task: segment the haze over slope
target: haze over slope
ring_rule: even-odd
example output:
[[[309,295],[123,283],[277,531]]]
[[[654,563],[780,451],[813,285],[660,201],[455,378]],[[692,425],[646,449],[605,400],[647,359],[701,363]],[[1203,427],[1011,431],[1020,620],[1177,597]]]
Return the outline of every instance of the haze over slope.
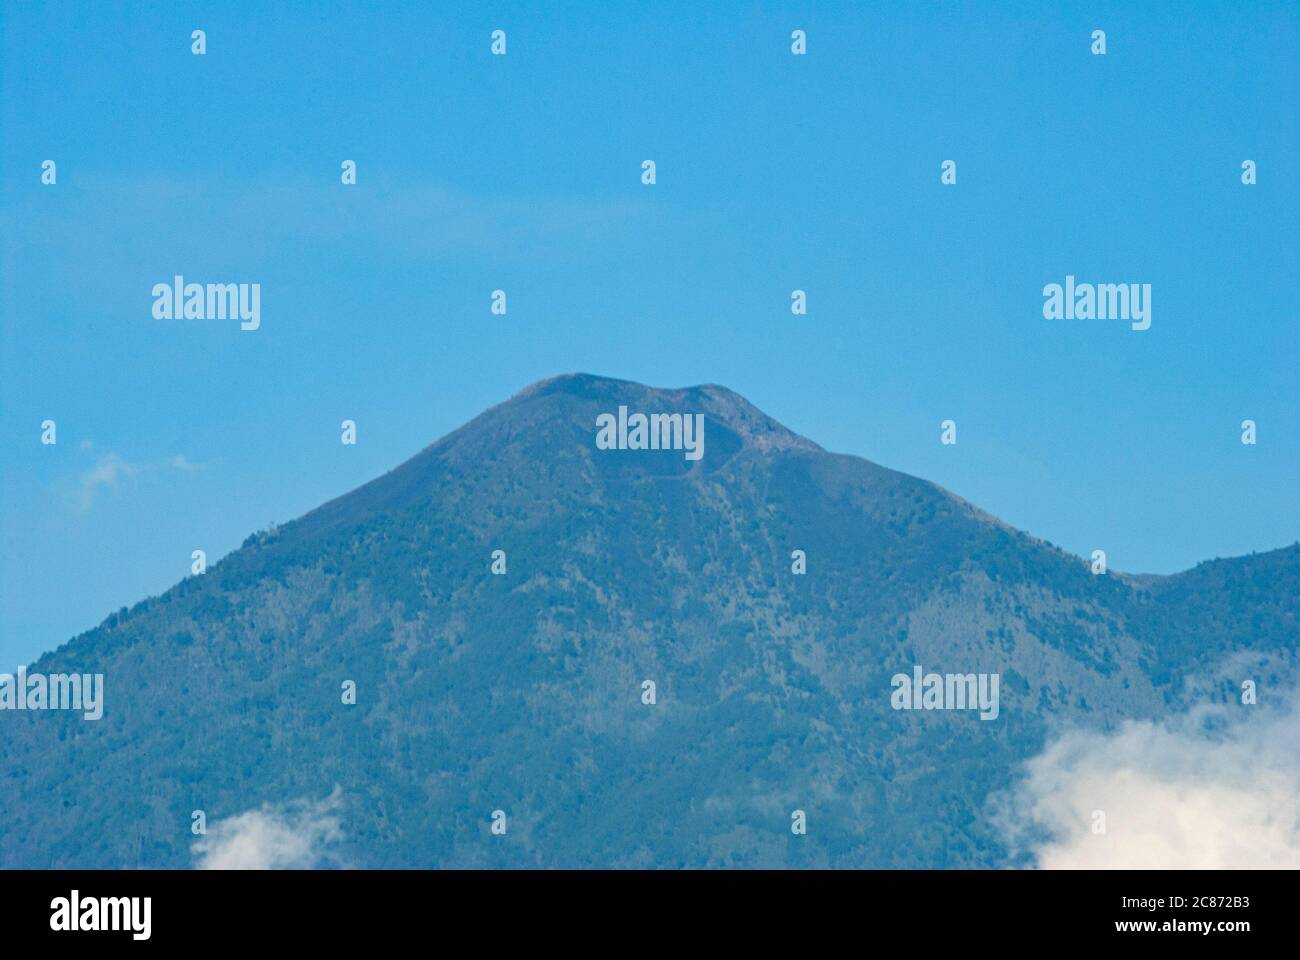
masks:
[[[29,667],[34,672],[104,672],[108,692],[102,721],[56,712],[0,713],[0,866],[186,866],[192,863],[191,811],[214,821],[265,805],[338,794],[339,860],[359,866],[966,866],[1003,864],[1008,856],[986,806],[1063,720],[1107,730],[1126,718],[1157,718],[1205,699],[1229,700],[1243,678],[1274,688],[1291,676],[1297,642],[1300,547],[1205,564],[1172,578],[1093,576],[1082,561],[1001,523],[933,484],[852,457],[825,452],[718,385],[668,391],[582,374],[536,383],[367,485],[273,531],[261,532],[205,573],[115,616]],[[999,717],[983,722],[974,711],[893,711],[890,678],[918,664],[928,671],[1001,674]],[[705,414],[705,456],[693,463],[679,451],[597,450],[595,418],[624,404],[637,411]],[[792,810],[807,811],[808,835],[790,834]],[[507,835],[489,833],[491,811],[508,813]],[[491,553],[506,552],[507,574],[490,574]],[[807,574],[791,573],[793,550],[807,553]],[[356,681],[356,705],[340,702],[343,681]],[[642,681],[656,682],[657,703],[642,704]]]

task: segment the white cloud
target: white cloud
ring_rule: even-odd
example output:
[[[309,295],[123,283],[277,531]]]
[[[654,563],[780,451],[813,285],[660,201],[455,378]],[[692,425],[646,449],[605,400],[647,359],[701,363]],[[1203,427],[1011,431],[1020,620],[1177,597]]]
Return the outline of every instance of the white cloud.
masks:
[[[467,194],[418,177],[403,177],[398,184],[361,168],[366,185],[357,189],[365,202],[341,203],[337,176],[313,179],[239,178],[204,181],[205,195],[212,201],[202,210],[192,209],[193,178],[82,176],[86,197],[74,220],[44,210],[41,216],[25,216],[21,209],[7,225],[17,241],[37,253],[56,247],[70,256],[48,260],[54,271],[68,258],[82,265],[70,292],[76,296],[88,269],[122,284],[129,277],[134,286],[109,289],[149,290],[153,283],[171,276],[140,275],[140,263],[206,263],[220,274],[224,268],[211,258],[214,250],[239,250],[238,262],[275,260],[286,248],[336,248],[339,243],[383,252],[385,260],[404,258],[421,262],[446,256],[498,255],[535,262],[575,261],[615,243],[636,244],[646,226],[672,215],[639,193],[571,199],[542,195],[507,197]],[[250,216],[263,227],[252,234],[240,225]],[[154,226],[143,232],[122,225],[143,221]]]
[[[192,845],[197,869],[309,869],[327,865],[339,865],[330,846],[343,839],[340,820],[336,812],[340,806],[341,789],[337,787],[330,796],[319,802],[301,800],[285,805],[268,805],[210,824],[206,835]]]
[[[81,476],[80,483],[81,505],[83,510],[87,510],[92,506],[97,490],[101,487],[111,487],[116,485],[120,480],[134,476],[139,472],[137,468],[126,461],[116,453],[110,452],[99,459],[92,468]]]
[[[191,462],[180,452],[164,462],[151,464],[132,464],[115,452],[110,451],[99,458],[92,467],[81,475],[79,483],[79,504],[83,512],[91,509],[100,490],[113,488],[124,480],[167,469],[189,472],[199,469],[198,465]],[[81,448],[84,452],[92,448],[91,441],[82,441]]]
[[[1111,734],[1070,730],[1028,763],[1024,781],[1001,799],[998,817],[1013,853],[1028,853],[1040,868],[1161,869],[1194,868],[1300,868],[1300,714],[1294,695],[1282,709],[1245,705],[1205,707],[1166,723],[1130,722]],[[1098,835],[1092,830],[1094,811],[1104,811],[1106,832]]]

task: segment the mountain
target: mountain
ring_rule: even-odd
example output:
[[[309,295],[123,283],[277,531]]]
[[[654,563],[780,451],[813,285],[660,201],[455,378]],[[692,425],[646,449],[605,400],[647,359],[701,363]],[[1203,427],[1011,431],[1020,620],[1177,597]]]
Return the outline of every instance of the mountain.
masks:
[[[1084,561],[1006,525],[932,483],[817,447],[719,385],[667,391],[583,374],[538,382],[381,477],[287,525],[256,534],[205,573],[119,613],[30,666],[28,671],[104,673],[107,705],[101,721],[55,711],[0,712],[0,865],[8,867],[192,866],[191,811],[203,810],[210,824],[255,808],[338,793],[338,860],[358,866],[695,866],[971,867],[1015,863],[988,817],[988,802],[1063,722],[1107,730],[1126,718],[1159,718],[1199,700],[1234,696],[1244,669],[1263,686],[1287,675],[1297,648],[1300,546],[1206,564],[1172,577],[1094,576]],[[999,674],[1000,714],[990,721],[969,710],[893,710],[891,678],[916,666],[943,672]],[[704,414],[705,451],[597,449],[597,416],[628,410]],[[807,836],[790,831],[793,810],[806,811]],[[492,811],[507,813],[507,834],[492,835]],[[506,551],[506,573],[491,573],[493,550]],[[805,551],[806,574],[792,572],[792,551]],[[346,680],[356,682],[356,704],[341,702]],[[644,680],[655,682],[655,703],[642,703]]]

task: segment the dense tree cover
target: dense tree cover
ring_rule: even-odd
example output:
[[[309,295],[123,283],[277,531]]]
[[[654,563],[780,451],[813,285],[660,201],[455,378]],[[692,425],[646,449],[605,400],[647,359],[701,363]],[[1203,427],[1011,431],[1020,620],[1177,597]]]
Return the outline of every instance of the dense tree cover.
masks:
[[[1232,696],[1237,677],[1221,672],[1230,654],[1250,654],[1260,684],[1278,681],[1297,649],[1300,547],[1202,565],[1172,578],[1093,576],[1083,561],[1002,525],[930,483],[816,448],[720,387],[664,391],[577,375],[544,382],[495,408],[384,477],[292,523],[250,537],[240,550],[162,595],[115,614],[30,668],[105,673],[108,705],[101,722],[58,713],[0,715],[0,864],[7,866],[189,866],[191,811],[203,808],[210,822],[266,804],[342,791],[343,859],[358,866],[975,866],[1007,862],[985,805],[1062,720],[1105,727],[1186,707],[1189,696]],[[596,451],[594,416],[622,402],[643,410],[704,411],[709,438],[704,460],[692,465],[676,451]],[[900,713],[889,708],[890,676],[913,668],[1001,674],[1001,717],[989,723],[968,712]],[[794,808],[808,812],[809,835],[792,837],[788,820]],[[509,811],[508,835],[490,835],[491,810]],[[807,574],[791,573],[791,550],[807,552]],[[506,551],[507,574],[489,573],[494,549]],[[642,680],[656,681],[657,703],[641,703]],[[356,681],[357,704],[341,703],[342,681]]]

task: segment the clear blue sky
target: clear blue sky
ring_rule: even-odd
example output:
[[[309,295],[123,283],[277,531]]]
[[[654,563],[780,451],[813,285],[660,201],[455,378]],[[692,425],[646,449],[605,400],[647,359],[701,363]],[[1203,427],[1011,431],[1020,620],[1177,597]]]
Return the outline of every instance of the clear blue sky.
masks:
[[[666,386],[721,382],[821,445],[932,479],[1021,528],[1082,555],[1102,547],[1117,570],[1171,573],[1207,558],[1275,548],[1300,537],[1299,337],[1298,19],[1295,3],[1067,4],[584,4],[2,3],[0,7],[0,535],[0,669],[29,659],[187,575],[193,548],[215,560],[271,521],[283,522],[377,475],[535,379],[575,369]],[[248,334],[229,321],[154,321],[150,288],[173,277],[262,284],[262,329]],[[1041,288],[1065,277],[1153,284],[1153,326],[1043,320]],[[343,418],[359,421],[358,446],[338,443]],[[1259,422],[1258,446],[1238,442],[1241,419]],[[958,421],[958,446],[939,445],[942,419]],[[793,288],[809,291],[808,316],[789,313]],[[492,289],[508,291],[508,316],[488,312]],[[790,55],[792,29],[808,31],[808,56]],[[489,55],[492,29],[507,30],[508,55]],[[39,444],[43,419],[58,421],[58,446]],[[358,161],[358,185],[338,183],[343,159]],[[1107,56],[1089,54],[1092,29],[1107,30]],[[958,185],[939,184],[942,160],[958,161]],[[1240,184],[1241,160],[1258,162],[1258,185]],[[207,55],[190,54],[193,28],[207,30]],[[658,184],[640,184],[642,160],[657,161]],[[44,159],[57,161],[57,186],[39,183]]]

